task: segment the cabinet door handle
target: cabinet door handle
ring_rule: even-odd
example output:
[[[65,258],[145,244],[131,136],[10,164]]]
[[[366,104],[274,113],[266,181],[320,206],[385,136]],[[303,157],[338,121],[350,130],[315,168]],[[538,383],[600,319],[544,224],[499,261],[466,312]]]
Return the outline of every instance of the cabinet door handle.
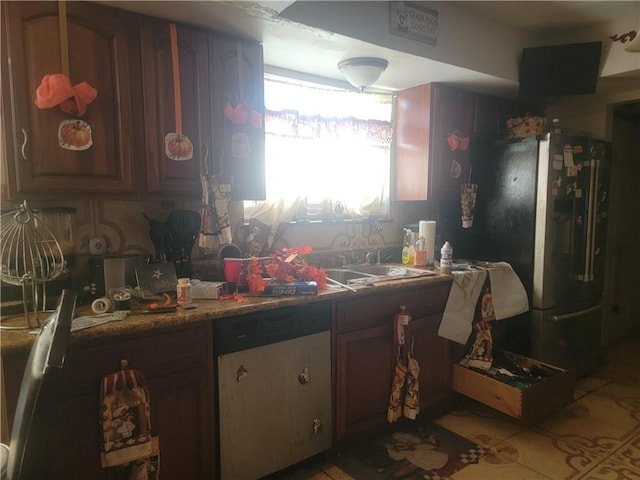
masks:
[[[317,417],[313,419],[312,428],[312,433],[315,435],[319,434],[322,430],[323,426],[322,422],[320,418]]]
[[[301,385],[305,385],[309,383],[310,378],[309,373],[309,369],[305,366],[302,371],[300,373],[298,377],[298,381]]]
[[[26,130],[23,128],[22,127],[21,131],[23,135],[23,142],[21,148],[21,153],[23,160],[27,160],[27,158],[25,152],[25,148],[27,144],[28,139]]]

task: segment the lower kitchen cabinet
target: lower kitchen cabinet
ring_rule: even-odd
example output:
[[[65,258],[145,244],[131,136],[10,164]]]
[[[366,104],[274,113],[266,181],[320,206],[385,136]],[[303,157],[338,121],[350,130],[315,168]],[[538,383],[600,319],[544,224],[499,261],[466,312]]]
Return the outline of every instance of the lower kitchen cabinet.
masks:
[[[452,397],[451,376],[452,365],[451,344],[445,339],[438,336],[438,330],[450,288],[449,282],[434,286],[391,292],[380,295],[337,302],[336,311],[336,438],[338,440],[384,425],[396,359],[393,342],[393,319],[403,304],[412,315],[412,321],[409,326],[408,339],[413,337],[414,353],[421,367],[419,379],[421,412],[444,404]]]
[[[102,469],[100,462],[101,429],[99,421],[101,377],[117,370],[122,359],[128,360],[128,367],[140,370],[148,382],[150,398],[152,434],[160,438],[161,478],[214,479],[215,465],[215,413],[210,325],[200,326],[176,329],[158,334],[88,345],[84,343],[76,349],[72,344],[67,353],[64,367],[56,380],[55,389],[44,393],[43,403],[46,407],[44,414],[36,420],[36,428],[32,430],[34,443],[42,453],[31,478],[62,479],[127,479],[126,473],[117,467]],[[27,355],[18,357],[3,356],[3,364],[8,416],[12,420]]]
[[[380,425],[385,420],[391,385],[393,369],[393,316],[390,324],[378,327],[337,335],[337,355],[338,359],[337,382],[336,438],[340,439],[354,433],[365,431]]]
[[[409,324],[408,333],[408,341],[414,344],[414,357],[420,365],[420,409],[423,411],[432,407],[440,406],[451,398],[452,384],[452,346],[450,342],[439,336],[438,332],[442,318],[442,312],[414,320]]]

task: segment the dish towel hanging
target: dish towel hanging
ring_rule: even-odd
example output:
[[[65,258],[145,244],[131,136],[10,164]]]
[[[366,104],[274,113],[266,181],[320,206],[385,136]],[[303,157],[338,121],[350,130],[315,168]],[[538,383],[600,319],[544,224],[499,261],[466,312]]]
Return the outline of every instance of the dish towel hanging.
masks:
[[[220,246],[228,244],[232,242],[232,236],[229,217],[229,208],[231,189],[230,184],[222,183],[219,177],[215,176],[210,176],[205,174],[201,176],[202,190],[203,194],[201,216],[201,231],[198,242],[199,247],[205,249],[217,250]]]
[[[412,336],[410,350],[405,350],[407,328],[412,317],[403,306],[394,319],[394,348],[397,352],[397,359],[391,389],[387,413],[387,419],[389,423],[394,423],[402,416],[414,420],[418,417],[420,400],[419,395],[419,379],[420,367],[418,361],[413,357],[414,341]]]
[[[496,321],[506,319],[530,310],[527,294],[518,276],[508,262],[496,262],[485,268],[475,268],[471,271],[459,272],[453,272],[453,281],[439,330],[439,335],[463,345],[467,342],[472,332],[475,309],[487,276],[488,274]]]
[[[127,369],[127,361],[123,360],[119,371],[103,376],[101,391],[101,408],[100,417],[103,435],[101,461],[103,468],[121,466],[128,469],[129,477],[138,480],[157,480],[159,472],[159,439],[151,436],[150,399],[148,385],[140,370]]]

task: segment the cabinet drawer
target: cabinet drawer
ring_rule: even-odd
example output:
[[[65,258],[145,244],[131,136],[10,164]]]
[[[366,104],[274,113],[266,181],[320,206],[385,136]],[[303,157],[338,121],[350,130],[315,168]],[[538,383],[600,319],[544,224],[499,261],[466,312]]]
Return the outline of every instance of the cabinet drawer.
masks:
[[[436,313],[443,313],[450,290],[450,283],[440,284],[440,285],[415,288],[400,292],[396,291],[376,296],[343,301],[338,303],[336,311],[337,323],[337,328],[339,332],[351,331],[389,324],[403,304],[416,320]]]
[[[133,338],[75,349],[71,348],[66,357],[65,364],[59,379],[61,385],[60,392],[70,391],[75,395],[86,392],[93,392],[99,387],[102,376],[118,370],[120,360],[124,359],[128,360],[128,368],[139,369],[145,377],[149,379],[207,365],[208,360],[212,358],[210,344],[212,338],[206,325],[193,328],[181,329],[153,336]]]
[[[544,379],[524,389],[519,389],[466,367],[456,364],[453,370],[453,390],[480,402],[512,417],[518,419],[524,424],[534,424],[571,403],[573,399],[575,384],[575,377],[572,370],[567,370],[535,360],[522,357],[528,363],[541,365],[556,371],[554,375]]]

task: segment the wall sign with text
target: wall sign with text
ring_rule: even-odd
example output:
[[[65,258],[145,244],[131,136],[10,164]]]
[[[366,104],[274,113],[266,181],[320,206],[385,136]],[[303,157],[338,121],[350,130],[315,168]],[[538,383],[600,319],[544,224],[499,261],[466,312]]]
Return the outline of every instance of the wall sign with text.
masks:
[[[390,1],[390,13],[389,20],[391,33],[409,38],[437,46],[438,11],[433,9],[428,8],[416,2]]]

